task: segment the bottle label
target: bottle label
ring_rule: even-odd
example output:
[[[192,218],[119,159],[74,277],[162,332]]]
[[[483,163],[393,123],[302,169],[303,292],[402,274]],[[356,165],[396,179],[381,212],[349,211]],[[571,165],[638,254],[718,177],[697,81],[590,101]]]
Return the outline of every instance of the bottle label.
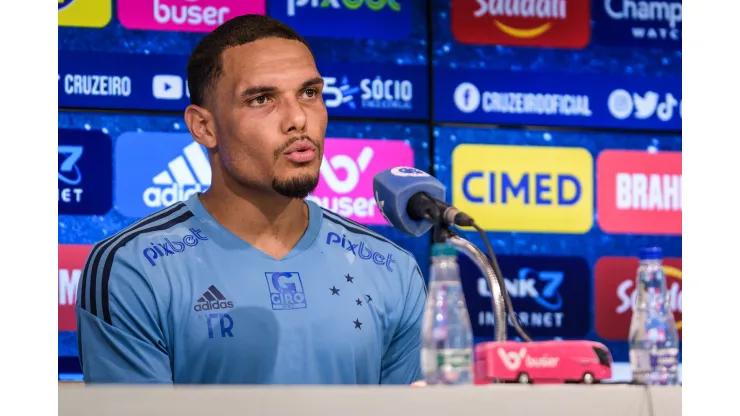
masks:
[[[632,373],[640,373],[647,372],[651,371],[651,355],[649,351],[643,350],[638,350],[634,349],[629,352]]]
[[[472,349],[469,348],[465,349],[451,349],[429,350],[425,350],[422,355],[422,369],[427,374],[434,373],[440,371],[463,370],[472,370],[473,363],[472,356]]]

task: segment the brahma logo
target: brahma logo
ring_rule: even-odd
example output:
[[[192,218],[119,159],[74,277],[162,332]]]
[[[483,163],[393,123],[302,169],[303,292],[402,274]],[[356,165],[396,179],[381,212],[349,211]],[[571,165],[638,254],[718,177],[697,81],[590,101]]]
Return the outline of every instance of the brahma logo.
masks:
[[[76,245],[60,244],[58,247],[58,292],[59,296],[58,313],[58,331],[76,331],[76,319],[74,309],[76,303],[77,297],[78,284],[87,258],[92,249],[92,245]]]
[[[265,14],[265,0],[128,0],[126,1],[118,1],[118,17],[122,25],[129,29],[198,32],[209,32],[233,17],[245,14]]]
[[[639,266],[639,260],[635,257],[602,257],[596,263],[594,272],[595,288],[595,329],[599,336],[607,340],[621,341],[628,339],[630,325],[635,297],[636,273]],[[670,307],[673,312],[680,340],[682,335],[682,260],[678,258],[664,258],[663,263],[663,268],[666,279],[667,289],[670,295]]]
[[[589,152],[581,148],[462,144],[454,149],[452,156],[452,204],[473,217],[483,229],[490,231],[506,231],[572,233],[584,233],[590,230],[593,222],[593,161]]]
[[[681,235],[682,231],[682,155],[679,151],[655,152],[628,150],[605,150],[599,154],[597,161],[597,205],[599,226],[607,233]]]
[[[374,196],[372,180],[374,175],[386,169],[401,165],[412,166],[414,162],[413,149],[403,141],[393,140],[377,140],[345,139],[326,139],[324,156],[320,170],[320,181],[315,191],[307,198],[327,209],[363,224],[378,225],[387,223],[377,207]]]
[[[517,46],[526,46],[581,49],[587,46],[590,40],[590,2],[575,0],[452,0],[451,9],[452,33],[460,43]]]

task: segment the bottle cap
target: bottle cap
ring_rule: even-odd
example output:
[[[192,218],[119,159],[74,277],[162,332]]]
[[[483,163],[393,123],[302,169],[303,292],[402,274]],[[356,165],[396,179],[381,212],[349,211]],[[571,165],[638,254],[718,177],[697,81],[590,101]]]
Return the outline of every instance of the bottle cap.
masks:
[[[639,256],[640,260],[658,260],[663,258],[662,249],[659,247],[646,247],[639,250]]]
[[[458,253],[456,249],[452,245],[448,244],[440,243],[435,243],[432,247],[432,257],[443,256],[451,256],[456,257]]]

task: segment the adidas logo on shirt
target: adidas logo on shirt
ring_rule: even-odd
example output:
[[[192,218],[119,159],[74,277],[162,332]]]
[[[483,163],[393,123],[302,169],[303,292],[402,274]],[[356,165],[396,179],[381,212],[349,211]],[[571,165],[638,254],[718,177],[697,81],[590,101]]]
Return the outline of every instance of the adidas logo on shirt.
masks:
[[[224,309],[229,309],[234,307],[233,301],[228,301],[224,296],[215,286],[211,285],[206,292],[203,293],[203,296],[198,299],[194,308],[195,312]]]
[[[152,178],[153,185],[145,189],[143,199],[146,205],[151,208],[164,208],[185,200],[194,194],[203,191],[211,185],[211,169],[207,158],[197,141],[183,148],[183,154],[170,161],[167,168]]]

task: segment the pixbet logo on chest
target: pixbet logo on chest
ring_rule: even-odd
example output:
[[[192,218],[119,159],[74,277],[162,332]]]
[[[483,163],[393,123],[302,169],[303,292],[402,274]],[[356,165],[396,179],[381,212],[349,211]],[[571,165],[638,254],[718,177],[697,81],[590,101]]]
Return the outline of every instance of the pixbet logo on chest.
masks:
[[[201,241],[205,241],[209,239],[202,235],[199,229],[190,228],[191,234],[187,234],[182,237],[181,241],[172,241],[168,238],[164,238],[164,243],[151,243],[152,247],[144,249],[142,253],[144,256],[152,266],[156,266],[157,264],[156,260],[168,256],[183,252],[186,247],[194,247]]]
[[[355,244],[350,241],[345,235],[340,236],[339,234],[332,232],[327,234],[326,245],[341,244],[341,247],[364,260],[371,260],[378,265],[384,265],[388,271],[392,272],[395,270],[391,266],[396,262],[391,253],[384,255],[378,252],[374,252],[369,246],[362,242]]]

